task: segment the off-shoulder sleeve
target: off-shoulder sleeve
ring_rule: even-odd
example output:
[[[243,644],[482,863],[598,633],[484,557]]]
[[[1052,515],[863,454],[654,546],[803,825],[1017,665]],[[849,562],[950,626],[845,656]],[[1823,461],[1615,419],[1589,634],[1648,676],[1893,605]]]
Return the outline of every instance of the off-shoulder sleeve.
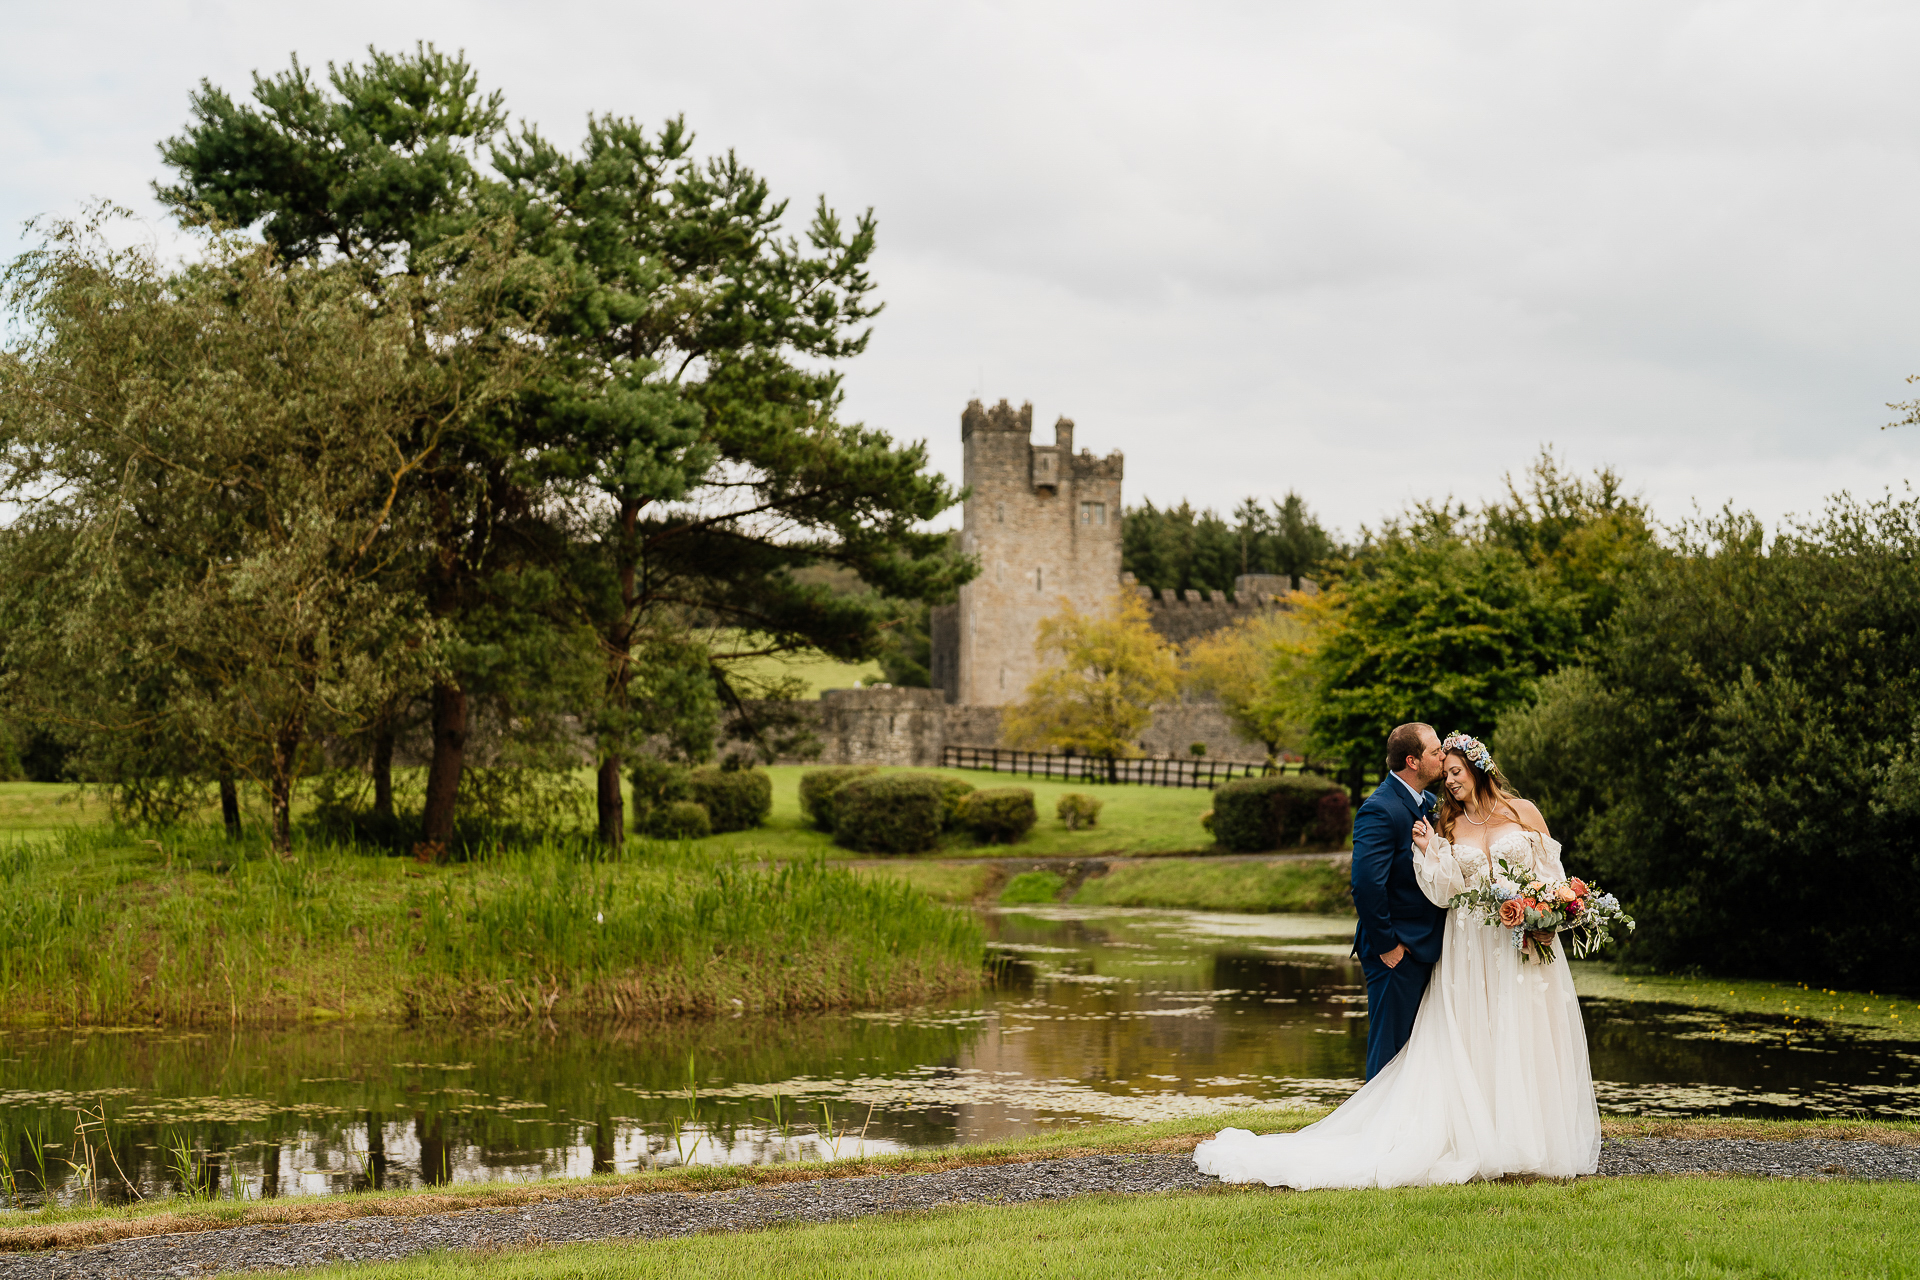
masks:
[[[1529,842],[1534,873],[1546,882],[1562,881],[1567,878],[1561,857],[1562,844],[1549,835],[1534,832]]]
[[[1413,851],[1413,864],[1416,880],[1424,895],[1437,906],[1447,906],[1453,897],[1466,889],[1466,879],[1450,843],[1435,833],[1429,839],[1426,851],[1422,852],[1416,845]]]

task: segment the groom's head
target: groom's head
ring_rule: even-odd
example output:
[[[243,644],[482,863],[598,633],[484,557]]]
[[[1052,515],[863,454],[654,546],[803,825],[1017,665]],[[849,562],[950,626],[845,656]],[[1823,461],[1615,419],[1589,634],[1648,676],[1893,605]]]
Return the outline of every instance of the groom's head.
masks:
[[[1398,773],[1412,785],[1423,790],[1439,779],[1443,771],[1445,758],[1437,732],[1428,724],[1415,722],[1397,726],[1389,736],[1387,746],[1387,768],[1389,772]]]

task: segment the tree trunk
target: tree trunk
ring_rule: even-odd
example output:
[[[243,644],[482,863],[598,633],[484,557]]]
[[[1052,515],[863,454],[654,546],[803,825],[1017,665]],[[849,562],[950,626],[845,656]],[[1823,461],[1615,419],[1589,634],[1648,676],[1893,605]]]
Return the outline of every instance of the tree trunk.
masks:
[[[454,811],[463,764],[468,728],[467,694],[458,685],[447,683],[435,686],[432,702],[433,753],[426,788],[422,841],[443,854],[453,838]]]
[[[610,756],[600,764],[598,772],[598,795],[599,838],[607,847],[615,849],[622,847],[624,836],[624,806],[622,781],[623,761],[620,756]]]
[[[286,855],[291,853],[291,802],[294,787],[300,736],[297,730],[288,730],[276,740],[273,747],[269,783],[271,819],[271,845],[276,854]]]
[[[631,669],[631,641],[636,601],[636,561],[635,542],[639,504],[629,500],[622,502],[620,517],[621,536],[617,556],[622,605],[621,614],[606,636],[608,656],[607,701],[623,721],[613,742],[602,742],[602,749],[607,752],[598,770],[597,793],[599,840],[611,850],[623,846],[625,821],[622,779],[625,752],[617,748],[625,744],[630,725],[624,721],[629,705]]]
[[[227,837],[231,839],[239,839],[242,833],[241,817],[236,783],[230,773],[223,773],[219,779],[219,793],[222,817]]]
[[[375,816],[390,822],[394,819],[392,761],[394,746],[394,733],[389,722],[383,724],[373,739],[371,767],[374,789],[373,807]]]

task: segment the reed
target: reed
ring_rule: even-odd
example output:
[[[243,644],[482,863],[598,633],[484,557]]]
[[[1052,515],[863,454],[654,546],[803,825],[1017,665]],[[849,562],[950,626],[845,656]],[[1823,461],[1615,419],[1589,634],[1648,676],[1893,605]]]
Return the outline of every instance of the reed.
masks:
[[[629,857],[607,862],[592,843],[551,839],[455,866],[425,866],[333,844],[308,844],[286,859],[212,832],[190,829],[141,834],[87,829],[0,854],[0,872],[17,867],[0,902],[0,1021],[25,1022],[215,1024],[344,1017],[509,1019],[589,1012],[627,1018],[893,1005],[964,992],[981,981],[981,934],[972,918],[897,880],[859,876],[815,858],[764,867],[671,844],[638,842]]]

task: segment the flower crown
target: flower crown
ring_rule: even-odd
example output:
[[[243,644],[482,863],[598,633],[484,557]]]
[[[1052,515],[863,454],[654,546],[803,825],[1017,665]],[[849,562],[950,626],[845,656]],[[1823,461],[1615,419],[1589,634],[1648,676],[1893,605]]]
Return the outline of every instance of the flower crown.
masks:
[[[1457,732],[1448,736],[1442,743],[1443,751],[1459,751],[1476,769],[1485,774],[1492,775],[1497,772],[1497,767],[1490,753],[1484,744],[1467,734]]]

